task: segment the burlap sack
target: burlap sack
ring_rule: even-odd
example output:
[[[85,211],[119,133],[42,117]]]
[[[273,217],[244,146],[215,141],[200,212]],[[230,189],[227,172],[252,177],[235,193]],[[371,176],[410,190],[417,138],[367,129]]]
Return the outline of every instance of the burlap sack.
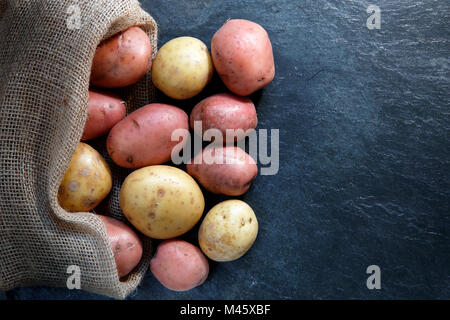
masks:
[[[57,199],[58,187],[82,133],[87,114],[88,91],[91,62],[98,44],[104,39],[132,25],[137,25],[147,32],[151,40],[154,55],[157,49],[157,26],[151,16],[142,10],[137,0],[0,0],[0,244],[0,290],[8,290],[19,286],[44,285],[65,287],[68,277],[67,268],[72,265],[79,266],[81,271],[81,289],[117,298],[124,298],[137,287],[148,267],[151,253],[151,241],[143,237],[144,255],[139,267],[123,282],[119,281],[113,256],[104,227],[100,220],[91,213],[67,213],[59,205]],[[149,75],[137,84],[118,92],[127,102],[128,112],[151,102],[154,92]],[[117,196],[121,181],[128,172],[111,165],[114,176],[114,185],[111,195],[102,205],[100,213],[124,220],[118,204]]]

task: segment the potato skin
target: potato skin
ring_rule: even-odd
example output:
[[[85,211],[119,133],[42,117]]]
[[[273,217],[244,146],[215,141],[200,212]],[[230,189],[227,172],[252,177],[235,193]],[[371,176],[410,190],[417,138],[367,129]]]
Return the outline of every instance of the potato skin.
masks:
[[[80,142],[70,162],[69,166],[59,187],[58,194],[58,200],[61,207],[66,210],[72,212],[87,212],[95,207],[107,196],[111,189],[112,185],[112,180],[110,168],[104,159],[97,151],[87,144]]]
[[[176,237],[190,230],[200,219],[203,213],[205,203],[203,195],[200,188],[192,177],[180,169],[173,167],[162,165],[155,165],[142,168],[133,172],[125,179],[120,192],[120,206],[126,218],[132,224],[142,233],[152,238],[161,239],[167,239]]]
[[[147,34],[140,27],[131,27],[126,30],[102,42],[97,48],[93,59],[91,71],[90,81],[92,85],[107,88],[125,87],[134,83],[141,79],[151,68],[152,60],[151,61],[152,52],[151,43]]]
[[[218,74],[229,90],[238,95],[245,96],[250,94],[264,87],[272,81],[275,74],[275,70],[272,46],[268,35],[265,29],[258,24],[247,20],[237,19],[233,19],[226,22],[214,35],[211,42],[211,50],[213,62]]]
[[[199,248],[185,241],[176,239],[163,241],[158,247],[157,251],[150,263],[150,270],[158,281],[168,289],[176,291],[187,291],[204,283],[209,273],[209,265],[208,261]]]
[[[234,146],[227,146],[223,147],[216,147],[206,148],[200,153],[186,166],[187,172],[197,180],[204,188],[213,193],[219,194],[223,194],[231,196],[238,196],[243,194],[248,191],[252,181],[256,176],[258,171],[257,166],[253,158],[243,150]]]
[[[207,214],[201,224],[198,235],[199,244],[202,251],[211,259],[215,261],[222,262],[236,260],[245,254],[253,244],[257,236],[258,230],[258,223],[255,214],[249,205],[240,200],[228,200],[220,203],[213,207]]]
[[[212,60],[208,49],[204,43],[198,39],[191,37],[180,37],[171,40],[162,46],[155,57],[152,68],[152,80],[154,85],[168,96],[172,98],[181,100],[190,98],[200,93],[203,89],[211,80],[214,70]]]
[[[221,93],[209,97],[199,102],[193,109],[190,116],[190,126],[199,136],[203,136],[203,132],[209,129],[217,129],[221,131],[225,142],[227,141],[226,136],[227,129],[242,130],[241,132],[236,131],[235,142],[244,138],[252,131],[256,128],[258,121],[255,106],[250,99],[226,93]],[[194,121],[202,121],[202,131],[195,130]]]
[[[105,224],[106,230],[117,267],[119,278],[121,278],[129,274],[138,264],[142,258],[143,248],[141,241],[137,234],[128,226],[124,223],[113,218],[101,215],[97,215],[103,222]]]
[[[181,109],[174,106],[162,104],[149,104],[133,112],[114,126],[111,130],[107,139],[107,149],[110,156],[117,165],[127,168],[139,168],[150,165],[161,164],[170,160],[173,147],[177,145],[181,140],[175,141],[171,141],[172,132],[177,129],[182,129],[189,130],[188,117],[186,113]]]
[[[93,90],[89,90],[89,96],[87,114],[87,118],[81,140],[84,141],[99,137],[107,133],[114,125],[125,117],[126,113],[126,104],[121,98],[116,95],[92,89]]]

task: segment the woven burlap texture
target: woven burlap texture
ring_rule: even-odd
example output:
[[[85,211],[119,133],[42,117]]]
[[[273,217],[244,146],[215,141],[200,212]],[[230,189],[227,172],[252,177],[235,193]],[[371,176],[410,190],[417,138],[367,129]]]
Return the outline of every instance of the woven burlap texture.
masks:
[[[136,270],[124,281],[119,281],[113,256],[104,225],[93,213],[68,213],[60,207],[57,200],[58,187],[81,137],[86,117],[91,64],[96,48],[101,41],[133,25],[141,27],[150,37],[154,56],[157,50],[157,26],[153,18],[141,8],[137,0],[64,0],[16,1],[0,0],[0,236],[0,290],[7,290],[21,286],[44,285],[65,287],[69,276],[66,269],[72,265],[80,266],[81,275],[81,289],[120,299],[124,298],[136,289],[148,268],[151,252],[151,241],[143,236],[144,252],[142,260]],[[117,92],[126,100],[128,112],[151,102],[154,95],[150,74],[136,84]],[[110,197],[104,201],[102,213],[124,220],[118,204],[117,195],[121,182],[128,172],[113,166],[114,186]]]

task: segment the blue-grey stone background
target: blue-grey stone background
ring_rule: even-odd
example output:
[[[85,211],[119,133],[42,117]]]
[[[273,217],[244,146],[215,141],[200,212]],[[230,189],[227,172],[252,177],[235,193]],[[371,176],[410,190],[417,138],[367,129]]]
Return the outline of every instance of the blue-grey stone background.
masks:
[[[139,287],[128,299],[450,299],[450,95],[449,90],[450,4],[448,0],[347,1],[315,0],[193,0],[177,1],[147,0],[140,3],[159,23],[159,46],[175,37],[187,35],[201,39],[210,47],[211,37],[228,18],[243,18],[258,22],[268,31],[273,45],[276,65],[276,77],[270,85],[252,97],[257,106],[259,129],[280,129],[280,169],[276,176],[258,176],[249,192],[241,197],[252,206],[259,220],[259,235],[252,249],[242,259],[226,263],[211,263],[210,277],[203,285],[188,292],[172,292],[162,287],[149,272]],[[105,297],[82,291],[72,291],[62,288],[35,287],[17,289],[0,294],[0,299],[101,299]],[[369,290],[366,286],[366,267],[377,264],[381,270],[381,290]],[[368,30],[365,22],[371,14],[365,11],[370,4],[381,8],[381,29]],[[208,89],[197,98],[180,104],[189,112],[194,103],[208,94],[225,90],[217,76]],[[226,197],[207,196],[208,208]],[[183,237],[195,243],[196,229]],[[171,101],[161,95],[160,101]]]

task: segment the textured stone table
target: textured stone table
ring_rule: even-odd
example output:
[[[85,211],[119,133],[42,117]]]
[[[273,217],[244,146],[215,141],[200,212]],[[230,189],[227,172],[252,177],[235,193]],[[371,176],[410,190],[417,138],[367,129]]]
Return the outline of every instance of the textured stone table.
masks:
[[[243,1],[230,0],[178,1],[147,0],[141,3],[156,19],[160,28],[159,45],[175,37],[187,35],[199,38],[209,45],[212,35],[229,18],[245,18],[262,24],[270,34],[276,61],[276,78],[270,86],[252,97],[257,105],[259,129],[280,129],[280,169],[276,176],[259,176],[243,199],[253,207],[259,220],[260,231],[254,247],[241,260],[225,263],[212,263],[210,277],[204,285],[185,293],[176,293],[163,288],[149,272],[131,299],[333,299],[450,298],[450,121],[448,1],[387,0],[361,1],[317,1],[313,0]],[[12,290],[6,296],[11,299],[96,299],[104,297],[82,291],[76,292],[60,288],[35,287]],[[366,267],[377,264],[381,270],[381,290],[369,290],[366,286]],[[365,24],[370,15],[366,10],[370,4],[381,7],[381,28],[370,30]],[[216,78],[202,97],[223,88]],[[208,208],[224,198],[208,196]],[[195,229],[184,237],[195,242]],[[194,100],[180,104],[188,111]]]

